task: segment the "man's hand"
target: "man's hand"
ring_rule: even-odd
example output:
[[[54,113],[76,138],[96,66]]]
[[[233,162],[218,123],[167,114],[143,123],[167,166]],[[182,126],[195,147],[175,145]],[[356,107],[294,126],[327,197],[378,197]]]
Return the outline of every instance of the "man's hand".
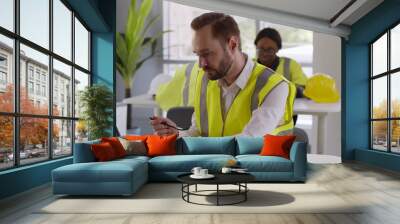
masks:
[[[174,128],[167,126],[166,124],[170,125],[174,127],[178,127],[177,126],[174,122],[167,118],[153,116],[150,122],[154,130],[155,134],[162,136],[164,135],[168,135],[179,134],[178,130]]]

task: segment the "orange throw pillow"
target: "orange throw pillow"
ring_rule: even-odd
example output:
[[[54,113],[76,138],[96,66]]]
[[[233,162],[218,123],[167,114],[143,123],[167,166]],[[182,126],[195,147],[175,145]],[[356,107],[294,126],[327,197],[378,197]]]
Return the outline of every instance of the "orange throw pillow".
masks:
[[[262,149],[260,153],[260,155],[265,156],[279,156],[288,159],[290,158],[290,149],[296,137],[296,136],[292,135],[282,136],[276,136],[268,134],[264,136],[264,144]]]
[[[104,142],[97,144],[93,144],[91,145],[91,149],[97,161],[103,162],[104,161],[109,161],[117,158],[117,155],[116,157],[115,152],[110,143],[106,142]]]
[[[148,149],[148,156],[155,157],[153,156],[170,155],[175,155],[176,153],[176,143],[177,135],[175,134],[176,135],[163,136],[155,135],[151,135],[147,136],[147,140],[146,141]]]
[[[101,140],[101,142],[106,142],[110,143],[110,144],[114,150],[115,154],[117,157],[118,158],[125,157],[126,155],[126,151],[123,147],[123,145],[122,145],[117,137],[103,137]]]
[[[140,140],[144,142],[145,142],[148,136],[146,135],[127,135],[123,137],[127,140],[133,141]]]

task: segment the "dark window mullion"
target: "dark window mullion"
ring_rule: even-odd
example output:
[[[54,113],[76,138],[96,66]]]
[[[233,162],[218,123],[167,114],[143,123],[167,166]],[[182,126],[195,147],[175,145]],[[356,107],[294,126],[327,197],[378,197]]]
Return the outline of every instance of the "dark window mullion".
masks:
[[[49,84],[48,87],[49,94],[47,94],[49,98],[48,102],[49,106],[49,110],[48,111],[50,118],[49,120],[48,118],[48,151],[49,155],[48,155],[50,160],[53,159],[53,128],[53,120],[51,117],[53,114],[53,58],[50,54],[49,57],[49,62],[48,81]],[[49,48],[50,52],[53,52],[53,0],[49,0]]]
[[[14,42],[14,70],[14,113],[19,113],[20,109],[19,105],[20,91],[20,56],[20,52],[19,39],[15,37]],[[19,148],[20,148],[19,144],[20,128],[19,129],[20,123],[20,119],[14,116],[14,132],[13,136],[14,140],[14,166],[19,166],[20,162]],[[14,0],[14,29],[17,35],[19,35],[20,29],[20,18],[19,14],[20,4],[20,0]]]
[[[72,94],[71,98],[72,102],[71,109],[71,117],[75,118],[75,92],[75,19],[74,21],[75,16],[75,12],[73,10],[71,16],[72,29],[71,36],[72,34],[71,42],[72,40],[71,47],[72,45],[71,50],[72,62],[74,66],[71,67],[71,82],[72,80],[71,88]],[[72,121],[71,140],[71,147],[72,155],[74,154],[75,136],[75,130],[76,122],[74,121]]]
[[[373,143],[374,139],[373,132],[373,120],[372,122],[373,116],[373,79],[370,77],[372,77],[373,65],[373,58],[372,60],[373,52],[373,48],[371,43],[370,47],[369,64],[370,64],[369,69],[369,86],[370,84],[369,99],[370,99],[369,104],[370,124],[369,122],[370,127],[369,129],[370,133],[369,138],[370,136],[370,149],[373,149]]]
[[[389,118],[393,117],[391,115],[391,76],[390,72],[387,76],[387,111],[387,117]],[[387,71],[391,70],[390,69],[390,29],[387,33]],[[391,123],[390,119],[387,123],[388,143],[387,151],[390,152],[391,152],[391,141],[392,143],[391,136]]]

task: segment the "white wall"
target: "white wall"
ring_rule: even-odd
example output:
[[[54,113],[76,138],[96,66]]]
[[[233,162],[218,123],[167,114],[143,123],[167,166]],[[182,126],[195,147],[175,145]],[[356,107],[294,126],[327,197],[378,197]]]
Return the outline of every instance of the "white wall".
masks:
[[[149,87],[151,81],[155,76],[163,71],[162,61],[162,57],[163,56],[159,55],[145,62],[142,66],[137,72],[135,76],[131,94],[133,96],[142,94],[146,93]],[[148,117],[153,114],[153,109],[133,108],[132,111],[132,125],[138,126],[142,129],[142,133],[149,133],[153,132],[149,124]],[[125,28],[126,21],[131,0],[118,0],[117,3],[116,11],[117,19],[116,23],[117,32],[124,32]],[[156,15],[160,15],[160,19],[153,26],[148,33],[149,36],[156,34],[162,30],[162,0],[153,0],[153,8],[149,17],[152,18],[156,16]],[[116,86],[117,102],[123,101],[121,100],[125,98],[125,93],[123,80],[118,73],[116,78],[117,82]],[[162,39],[159,39],[158,44],[158,50],[162,49]],[[142,1],[138,0],[137,3],[138,4]],[[147,51],[143,53],[147,56]]]
[[[313,39],[314,50],[313,57],[313,68],[314,74],[319,72],[328,74],[332,76],[336,81],[336,86],[340,94],[341,90],[341,41],[340,37],[324,34],[314,32]],[[341,113],[332,113],[327,116],[326,123],[323,134],[325,134],[325,138],[327,141],[323,143],[323,149],[322,154],[341,156]]]

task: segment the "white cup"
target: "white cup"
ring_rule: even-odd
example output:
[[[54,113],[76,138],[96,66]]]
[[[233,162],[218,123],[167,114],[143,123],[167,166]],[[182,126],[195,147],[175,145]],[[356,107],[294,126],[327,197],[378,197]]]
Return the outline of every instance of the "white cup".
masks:
[[[208,169],[201,169],[200,172],[200,176],[207,176],[208,174]]]
[[[233,170],[231,168],[227,167],[222,167],[222,168],[221,172],[224,173],[229,173]]]
[[[196,167],[192,168],[191,172],[195,175],[199,176],[200,175],[201,175],[200,171],[202,170],[202,167]]]

